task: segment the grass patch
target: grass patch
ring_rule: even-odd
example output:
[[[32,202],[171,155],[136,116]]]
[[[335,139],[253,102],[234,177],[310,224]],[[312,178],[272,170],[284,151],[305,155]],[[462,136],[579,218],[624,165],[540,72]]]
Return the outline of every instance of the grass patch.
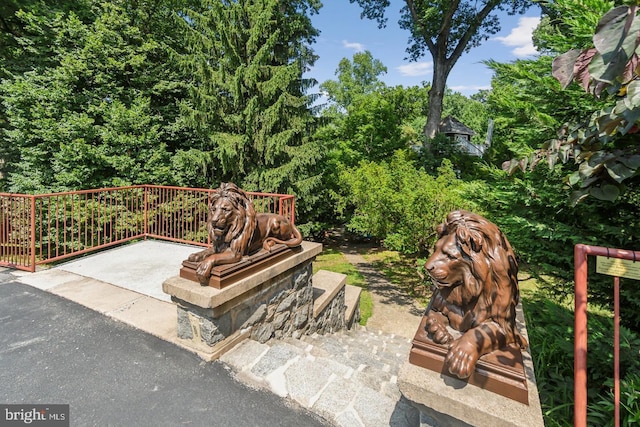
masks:
[[[368,290],[363,289],[360,296],[360,319],[359,324],[365,327],[368,320],[371,316],[373,312],[373,300],[371,294]]]
[[[360,324],[364,326],[372,314],[373,308],[373,301],[370,293],[367,289],[368,285],[363,275],[350,263],[346,259],[341,252],[334,248],[329,248],[325,247],[320,255],[317,256],[313,264],[313,271],[314,275],[320,269],[345,274],[347,277],[347,284],[362,288],[360,299]]]

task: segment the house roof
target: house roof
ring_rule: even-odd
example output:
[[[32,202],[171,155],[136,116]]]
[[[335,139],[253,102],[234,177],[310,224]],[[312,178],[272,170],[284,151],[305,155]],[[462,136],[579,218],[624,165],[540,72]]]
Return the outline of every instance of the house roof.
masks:
[[[459,134],[472,136],[476,134],[475,132],[453,117],[452,116],[448,116],[442,120],[439,126],[439,131],[446,134]]]

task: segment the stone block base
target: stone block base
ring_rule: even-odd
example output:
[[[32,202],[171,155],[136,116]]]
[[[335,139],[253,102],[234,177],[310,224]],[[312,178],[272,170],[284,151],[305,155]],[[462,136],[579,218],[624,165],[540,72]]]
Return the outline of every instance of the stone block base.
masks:
[[[330,304],[326,307],[315,317],[314,322],[310,329],[309,333],[317,332],[322,335],[336,332],[345,329],[345,290],[344,285],[339,292],[333,297]]]
[[[398,385],[401,392],[424,416],[429,424],[440,426],[454,426],[497,427],[501,426],[522,427],[544,427],[544,423],[538,395],[534,384],[529,383],[529,405],[524,404],[472,385],[467,383],[406,362],[400,369],[398,376]],[[535,392],[535,396],[531,394],[532,387]]]
[[[251,337],[257,341],[264,342],[273,337],[283,337],[302,334],[315,327],[313,313],[312,261],[322,250],[321,244],[304,241],[300,251],[270,266],[221,289],[208,286],[202,286],[198,283],[178,276],[170,278],[163,283],[163,291],[170,295],[178,310],[178,337],[192,343],[196,347],[206,346],[211,348],[236,332],[251,329]]]

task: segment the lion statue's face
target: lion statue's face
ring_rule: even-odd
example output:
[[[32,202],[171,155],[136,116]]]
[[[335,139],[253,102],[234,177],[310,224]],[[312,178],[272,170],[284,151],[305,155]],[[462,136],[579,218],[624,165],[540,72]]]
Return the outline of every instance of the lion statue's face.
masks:
[[[255,220],[256,216],[254,206],[244,192],[232,183],[223,183],[215,194],[211,195],[209,201],[209,217],[207,223],[207,227],[210,239],[218,252],[230,246],[238,253],[245,254],[255,228]]]
[[[459,243],[456,234],[452,233],[444,236],[437,241],[434,252],[424,265],[429,274],[433,283],[438,289],[453,288],[462,285],[470,287],[476,297],[481,289],[477,289],[476,282],[473,273],[472,259],[463,249]]]
[[[233,224],[237,220],[238,214],[238,210],[228,198],[218,198],[210,207],[210,222],[211,230],[216,237],[224,236],[228,233]]]

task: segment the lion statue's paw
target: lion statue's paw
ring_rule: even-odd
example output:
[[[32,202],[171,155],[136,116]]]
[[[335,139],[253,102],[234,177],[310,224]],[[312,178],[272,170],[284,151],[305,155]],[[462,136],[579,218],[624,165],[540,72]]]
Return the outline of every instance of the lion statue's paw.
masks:
[[[425,329],[431,336],[434,342],[440,344],[447,344],[453,340],[453,336],[449,332],[447,328],[437,316],[434,312],[430,312],[427,318]]]
[[[276,243],[270,240],[265,240],[263,243],[263,249],[269,252],[271,252],[272,248],[275,244]]]
[[[198,265],[196,269],[196,275],[201,285],[204,286],[208,285],[208,282],[211,275],[211,270],[214,265],[213,261],[204,260],[206,261],[201,261]]]
[[[476,344],[471,342],[463,336],[457,340],[453,341],[449,348],[448,352],[445,358],[445,365],[450,373],[462,379],[467,378],[474,372],[476,364],[479,358],[479,353]]]
[[[193,262],[197,262],[202,261],[203,258],[204,260],[205,255],[204,251],[199,252],[193,253],[188,256],[188,261]]]

